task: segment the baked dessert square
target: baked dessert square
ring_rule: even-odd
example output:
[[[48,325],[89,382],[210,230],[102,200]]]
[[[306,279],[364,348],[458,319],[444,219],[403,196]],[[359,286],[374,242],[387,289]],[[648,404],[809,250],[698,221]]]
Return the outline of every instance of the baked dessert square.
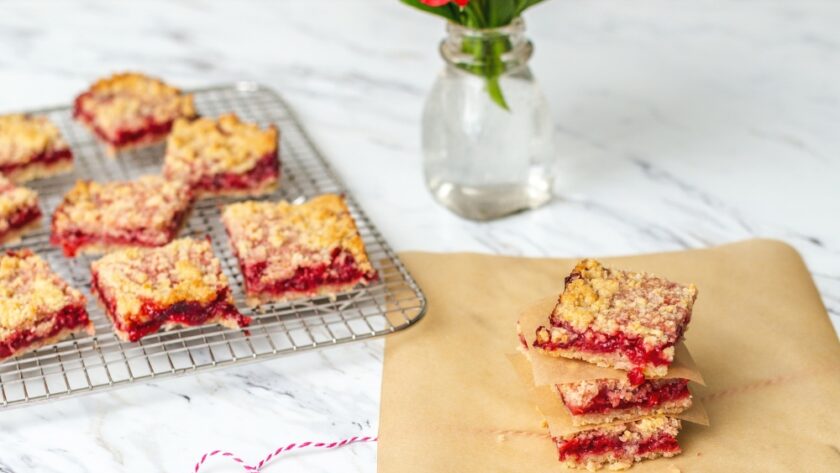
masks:
[[[37,225],[42,214],[39,206],[37,192],[28,188],[16,185],[0,174],[0,245],[18,240],[25,233]]]
[[[273,125],[263,129],[256,124],[242,122],[235,114],[226,114],[217,119],[203,118],[192,121],[180,119],[176,121],[167,142],[163,173],[167,178],[184,180],[190,183],[198,197],[222,195],[244,195],[255,196],[273,192],[277,187],[280,174],[278,155],[278,130]]]
[[[626,423],[600,425],[591,429],[570,433],[563,436],[553,438],[558,450],[559,458],[567,467],[585,469],[592,471],[607,467],[611,470],[627,469],[639,461],[661,457],[672,457],[682,452],[676,439],[681,427],[681,420],[665,416],[653,416]]]
[[[596,379],[555,385],[554,389],[570,413],[572,424],[576,426],[600,424],[628,420],[655,415],[676,415],[688,409],[692,402],[691,394],[688,388],[688,380],[676,378],[647,380],[637,387],[625,379]]]
[[[93,336],[94,327],[89,319],[84,296],[61,279],[42,258],[27,249],[16,251],[9,251],[0,256],[0,361],[58,342],[74,334],[85,333]]]
[[[361,238],[343,197],[326,193],[301,204],[291,204],[287,202],[265,202],[249,201],[228,205],[223,209],[222,220],[243,275],[249,305],[323,295],[333,295],[353,288],[358,284],[367,284],[377,279],[377,273],[369,261]]]
[[[121,340],[134,342],[162,328],[166,330],[182,326],[193,326],[217,324],[230,328],[246,327],[251,320],[239,313],[235,306],[227,279],[223,272],[219,261],[212,252],[210,241],[182,238],[158,248],[130,248],[109,253],[91,264],[92,283],[91,290],[101,303],[112,322],[116,333]]]
[[[73,257],[80,252],[97,253],[117,248],[136,246],[151,247],[164,245],[174,238],[191,205],[192,193],[188,185],[182,182],[165,180],[162,176],[149,175],[130,181],[115,181],[104,183],[89,181],[79,181],[64,197],[52,216],[51,229],[51,243],[61,247],[66,256]]]
[[[45,178],[72,170],[73,153],[63,138],[58,128],[45,117],[16,114],[0,116],[0,173],[15,182],[20,183],[39,178]]]
[[[191,118],[197,116],[193,96],[182,92],[158,79],[137,73],[128,72],[113,75],[95,82],[90,88],[75,99],[73,113],[74,117],[85,126],[103,143],[107,146],[108,154],[113,155],[127,149],[147,146],[163,141],[170,132],[173,122],[179,118]]]
[[[547,325],[538,326],[533,346],[542,353],[587,361],[602,366],[629,371],[628,376],[634,384],[640,384],[646,377],[653,378],[665,376],[674,356],[674,346],[682,337],[691,317],[693,305],[697,295],[697,288],[692,284],[679,284],[651,274],[610,269],[595,260],[586,259],[579,262],[565,281],[565,288],[551,314]]]

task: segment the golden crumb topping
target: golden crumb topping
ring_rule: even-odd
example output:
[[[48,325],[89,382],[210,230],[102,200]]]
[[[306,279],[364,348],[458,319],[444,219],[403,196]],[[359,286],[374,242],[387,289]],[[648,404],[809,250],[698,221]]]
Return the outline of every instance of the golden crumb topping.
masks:
[[[220,262],[213,253],[209,240],[182,238],[158,248],[131,248],[110,253],[91,264],[91,270],[103,295],[115,304],[115,315],[122,320],[134,321],[143,319],[142,306],[148,303],[159,309],[181,302],[194,302],[205,304],[211,302],[222,292],[227,292],[228,302],[233,303],[228,287],[228,280],[222,271]]]
[[[192,121],[182,120],[176,121],[168,138],[164,166],[164,174],[168,177],[195,181],[202,177],[224,173],[243,174],[255,168],[259,161],[277,151],[278,131],[273,125],[263,129],[256,124],[243,122],[233,113],[220,116],[217,120],[203,118]]]
[[[149,123],[158,124],[168,123],[178,118],[197,116],[192,95],[182,94],[180,90],[165,83],[161,80],[137,73],[128,72],[116,74],[97,81],[85,92],[76,99],[76,115],[96,128],[110,138],[116,138],[119,133],[126,130],[142,130],[149,128]]]
[[[53,230],[59,234],[79,230],[86,234],[95,235],[110,235],[127,231],[161,231],[171,228],[179,215],[183,214],[191,203],[191,192],[187,184],[165,180],[162,176],[150,175],[131,181],[116,181],[105,183],[90,181],[79,181],[65,196],[53,215]],[[167,243],[168,238],[161,233],[163,239],[159,244]]]
[[[85,298],[80,292],[72,288],[50,269],[49,265],[41,258],[28,250],[8,252],[0,256],[0,338],[16,330],[33,326],[68,306],[85,306]]]
[[[58,128],[45,117],[39,116],[30,116],[18,114],[0,116],[0,166],[20,165],[26,164],[39,155],[53,151],[67,149],[68,145],[64,141]]]
[[[679,430],[680,421],[674,418],[661,416],[644,417],[631,425],[631,430],[640,434],[644,437],[663,432],[676,436]]]
[[[676,438],[681,427],[681,420],[672,417],[657,415],[642,418],[637,420],[625,423],[603,424],[588,430],[570,433],[558,440],[558,444],[575,438],[582,440],[589,438],[595,438],[603,436],[616,436],[623,444],[636,444],[655,436],[668,435]]]
[[[569,326],[578,333],[590,329],[596,332],[612,334],[622,332],[638,336],[648,348],[675,343],[690,319],[692,308],[697,295],[697,287],[692,284],[684,285],[645,273],[616,270],[603,267],[597,260],[585,259],[578,263],[566,281],[565,289],[553,311],[550,322],[556,326],[552,331],[551,338],[564,339],[563,327]]]
[[[323,263],[328,265],[335,250],[345,250],[351,254],[362,272],[373,271],[366,254],[364,244],[343,198],[334,194],[326,194],[314,198],[302,204],[291,204],[285,201],[277,202],[247,201],[226,206],[222,213],[222,219],[240,261],[246,265],[264,261],[267,265],[262,277],[267,280],[284,279],[294,274],[296,268]]]
[[[636,387],[626,379],[592,379],[571,383],[557,384],[555,387],[562,397],[564,403],[568,406],[586,406],[604,390],[609,393],[618,391],[621,392],[634,390]],[[620,399],[625,400],[624,395]]]

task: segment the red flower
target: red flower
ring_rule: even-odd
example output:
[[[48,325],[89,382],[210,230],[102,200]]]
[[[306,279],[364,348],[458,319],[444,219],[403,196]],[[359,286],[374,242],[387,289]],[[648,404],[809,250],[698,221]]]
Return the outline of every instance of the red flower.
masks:
[[[424,4],[433,7],[437,7],[445,5],[450,2],[455,3],[461,8],[466,7],[470,0],[419,0]]]

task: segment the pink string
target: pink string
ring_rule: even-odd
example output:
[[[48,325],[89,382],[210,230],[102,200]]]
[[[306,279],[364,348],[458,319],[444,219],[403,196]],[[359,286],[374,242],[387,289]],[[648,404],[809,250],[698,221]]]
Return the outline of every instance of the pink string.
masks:
[[[352,443],[369,442],[376,442],[379,438],[370,436],[360,437],[355,436],[350,438],[330,443],[309,441],[300,443],[292,443],[288,445],[279,447],[275,451],[270,453],[255,465],[246,465],[245,461],[238,457],[233,453],[220,450],[215,450],[204,454],[195,465],[194,473],[198,473],[202,465],[210,458],[216,456],[227,457],[241,465],[246,472],[258,472],[269,462],[280,454],[294,449],[313,448],[333,449],[343,447]]]

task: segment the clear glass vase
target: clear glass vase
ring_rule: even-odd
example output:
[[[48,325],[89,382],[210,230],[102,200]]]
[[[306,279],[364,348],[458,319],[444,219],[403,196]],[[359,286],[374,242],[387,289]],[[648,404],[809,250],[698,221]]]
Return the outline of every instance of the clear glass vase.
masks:
[[[496,29],[476,30],[449,23],[447,38],[441,43],[440,52],[447,63],[427,98],[423,115],[422,136],[425,180],[430,191],[439,202],[458,215],[475,220],[489,220],[542,205],[551,199],[556,155],[552,120],[547,102],[527,64],[533,49],[531,42],[524,36],[525,25],[521,19],[516,19],[512,24]]]

